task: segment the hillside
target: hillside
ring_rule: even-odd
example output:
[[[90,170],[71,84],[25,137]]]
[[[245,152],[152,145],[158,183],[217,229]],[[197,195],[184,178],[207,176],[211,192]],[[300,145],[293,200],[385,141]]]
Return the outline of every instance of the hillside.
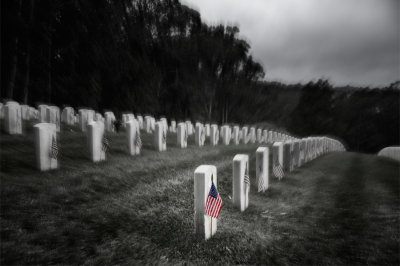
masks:
[[[300,264],[400,264],[398,255],[400,232],[399,164],[376,156],[354,153],[332,153],[321,157],[289,174],[280,182],[270,176],[270,187],[264,195],[257,193],[254,170],[256,145],[223,146],[198,148],[194,146],[194,139],[190,136],[188,149],[175,148],[176,136],[169,133],[167,141],[168,151],[160,153],[152,150],[152,135],[143,134],[144,149],[142,156],[128,157],[124,150],[125,133],[121,132],[109,136],[111,148],[106,162],[97,164],[90,163],[85,154],[86,137],[73,127],[61,131],[59,138],[61,169],[43,173],[35,170],[33,136],[29,126],[26,136],[0,135],[1,207],[1,264],[68,264],[93,265],[160,263],[162,264],[187,262],[191,263]],[[218,223],[218,231],[215,237],[208,241],[196,238],[193,223],[193,175],[195,168],[202,164],[215,164],[218,170],[218,188],[224,204]],[[243,214],[233,208],[230,198],[232,187],[232,157],[238,153],[250,154],[250,176],[252,183],[249,208]]]

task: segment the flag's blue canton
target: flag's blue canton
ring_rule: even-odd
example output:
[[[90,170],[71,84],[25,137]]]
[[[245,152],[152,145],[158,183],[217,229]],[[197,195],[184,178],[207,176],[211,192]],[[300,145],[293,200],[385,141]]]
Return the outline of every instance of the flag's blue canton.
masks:
[[[213,183],[212,182],[211,190],[210,188],[209,196],[214,197],[212,198],[216,198],[218,197],[218,193]]]

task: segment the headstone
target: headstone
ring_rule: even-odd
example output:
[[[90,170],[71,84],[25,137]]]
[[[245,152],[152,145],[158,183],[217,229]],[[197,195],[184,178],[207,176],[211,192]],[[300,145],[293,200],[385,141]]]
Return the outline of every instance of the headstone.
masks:
[[[39,116],[39,120],[41,123],[48,122],[47,119],[47,109],[48,105],[45,105],[43,104],[38,106]]]
[[[21,109],[21,114],[22,120],[27,120],[31,119],[29,117],[29,106],[27,105],[20,105]]]
[[[250,134],[248,134],[248,127],[244,126],[243,128],[242,126],[242,135],[243,143],[246,144],[247,144],[250,139],[251,135],[250,137]]]
[[[232,196],[233,206],[237,208],[241,211],[243,211],[247,208],[249,203],[248,200],[248,196],[250,188],[249,185],[245,181],[245,174],[248,178],[249,166],[249,159],[248,155],[244,154],[236,154],[233,160],[233,175],[232,186],[233,184],[232,192]]]
[[[190,120],[187,120],[185,121],[188,132],[188,134],[189,136],[193,134],[193,126]]]
[[[144,129],[144,125],[143,118],[141,115],[137,115],[137,120],[139,124],[140,129]]]
[[[233,129],[233,142],[236,146],[237,144],[238,146],[240,139],[239,131],[240,132],[239,126],[234,126]]]
[[[210,135],[210,124],[206,123],[208,124],[205,124],[206,136],[207,137],[211,136]]]
[[[206,213],[206,206],[207,198],[209,194],[211,188],[211,184],[214,183],[214,185],[217,189],[217,170],[215,166],[211,165],[202,165],[197,167],[194,173],[194,219],[195,231],[197,235],[203,237],[207,240],[215,234],[217,230],[217,218],[213,218]]]
[[[195,144],[200,147],[204,146],[206,136],[205,131],[205,129],[203,125],[199,123],[200,124],[196,124],[195,139]]]
[[[177,132],[177,143],[178,147],[182,148],[186,148],[187,146],[187,141],[188,137],[186,125],[185,123],[178,123]]]
[[[56,106],[48,106],[46,112],[46,120],[48,123],[52,123],[56,125],[57,132],[60,132],[60,111],[58,107]]]
[[[101,121],[91,121],[87,126],[87,135],[88,143],[89,157],[91,161],[96,162],[102,161],[105,160],[106,156],[105,154],[107,149],[104,144],[104,123]]]
[[[255,127],[251,127],[250,130],[250,141],[253,145],[256,141],[256,132]]]
[[[213,146],[217,145],[219,140],[219,134],[218,125],[214,124],[211,125],[210,134],[210,144]]]
[[[140,154],[140,152],[142,145],[142,141],[140,135],[139,124],[137,120],[133,118],[133,120],[128,121],[126,125],[126,137],[128,154],[132,155],[136,155]]]
[[[292,142],[288,141],[283,143],[283,169],[286,173],[287,172],[291,171],[292,155]]]
[[[269,185],[269,148],[267,147],[258,147],[256,151],[256,171],[257,181],[256,179],[258,190],[259,192],[263,192],[268,189]]]
[[[273,161],[275,161],[277,160],[282,167],[283,165],[283,142],[274,142],[272,147],[273,151]]]
[[[5,106],[4,109],[4,128],[5,132],[12,135],[17,134],[22,134],[22,118],[20,105],[16,102],[12,101],[8,101]]]
[[[155,129],[155,118],[153,117],[152,116],[150,120],[151,124],[151,130],[154,131]]]
[[[268,136],[268,130],[263,130],[263,143],[268,144],[269,143]]]
[[[152,124],[151,126],[152,120],[150,116],[145,116],[144,119],[144,128],[146,132],[147,133],[151,133],[152,129]]]
[[[94,110],[88,109],[80,109],[78,110],[79,114],[79,121],[80,129],[82,132],[86,132],[88,124],[94,121],[94,114],[95,114]]]
[[[231,130],[230,126],[226,125],[225,124],[222,128],[222,133],[223,131],[222,137],[222,141],[224,145],[229,145],[231,138]]]
[[[156,122],[155,126],[154,137],[154,141],[155,149],[158,151],[165,151],[166,149],[167,136],[166,135],[166,130],[164,130],[164,126],[163,122],[159,121],[160,122]]]
[[[263,141],[262,129],[258,128],[256,131],[256,140],[258,143],[262,143]]]
[[[115,130],[114,123],[116,119],[114,113],[110,111],[108,111],[104,113],[104,117],[105,127],[106,132],[115,132]]]
[[[171,120],[170,131],[174,133],[176,133],[176,121],[175,120]]]
[[[46,171],[52,169],[56,169],[58,166],[58,159],[57,161],[58,150],[56,130],[56,125],[51,123],[39,123],[34,126],[35,142],[36,164],[38,169],[42,171]]]
[[[69,125],[74,125],[74,118],[75,120],[74,109],[71,107],[65,107],[62,112],[61,117],[61,121],[66,124]]]
[[[295,140],[293,143],[293,167],[299,167],[300,161],[299,163],[300,159],[300,142],[299,140]]]

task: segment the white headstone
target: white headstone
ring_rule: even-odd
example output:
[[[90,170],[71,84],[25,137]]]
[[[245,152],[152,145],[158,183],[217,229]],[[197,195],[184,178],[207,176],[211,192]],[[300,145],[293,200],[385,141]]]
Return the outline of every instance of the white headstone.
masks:
[[[62,112],[61,116],[61,120],[62,122],[67,124],[68,125],[74,125],[74,118],[75,120],[74,109],[71,107],[65,107]]]
[[[190,120],[187,120],[185,121],[188,132],[188,134],[189,136],[193,134],[193,126]]]
[[[51,157],[52,151],[53,138],[56,144],[57,142],[56,125],[51,123],[39,123],[34,126],[35,143],[36,163],[38,170],[44,171],[52,169],[56,169],[58,166],[58,160],[52,156]]]
[[[222,127],[222,141],[224,145],[229,145],[231,138],[231,130],[230,126],[226,125],[225,125],[223,126]]]
[[[186,125],[185,123],[178,123],[177,132],[177,143],[178,147],[182,148],[186,148],[187,146],[187,139],[188,137]]]
[[[140,129],[144,129],[143,117],[141,115],[137,115],[137,119],[139,124]]]
[[[146,132],[147,133],[151,133],[152,129],[152,120],[150,116],[145,116],[144,119],[144,128]]]
[[[156,150],[159,151],[165,151],[166,149],[166,140],[167,142],[166,130],[164,130],[164,126],[163,122],[159,121],[161,122],[156,122],[155,126],[154,137],[154,145]]]
[[[105,127],[106,132],[115,132],[115,128],[114,123],[116,119],[114,113],[110,111],[108,111],[104,113],[104,117]]]
[[[60,109],[56,106],[48,106],[46,110],[46,119],[48,123],[52,123],[56,125],[57,132],[60,132]]]
[[[292,142],[290,141],[288,141],[283,143],[283,170],[287,172],[291,171],[292,157]]]
[[[207,137],[211,136],[210,135],[210,124],[206,123],[208,124],[205,124],[206,134]]]
[[[140,132],[138,120],[134,119],[129,121],[126,124],[126,133],[127,139],[126,137],[127,145],[127,149],[129,154],[132,155],[136,155],[140,154],[141,146]]]
[[[268,189],[269,185],[269,148],[267,147],[258,147],[256,151],[256,174],[257,178],[256,183],[257,181],[257,187],[263,192]]]
[[[45,105],[43,104],[38,106],[39,116],[39,121],[43,123],[44,122],[48,122],[47,119],[47,109],[48,105]]]
[[[27,105],[20,105],[21,109],[21,114],[22,120],[29,120],[29,106]]]
[[[274,142],[273,145],[273,161],[275,161],[277,157],[277,159],[280,165],[283,166],[283,142]]]
[[[170,131],[170,132],[175,133],[176,133],[176,121],[175,120],[171,120]]]
[[[249,186],[245,183],[244,178],[245,180],[245,175],[249,176],[249,159],[248,155],[244,154],[236,154],[233,160],[233,178],[232,183],[233,187],[232,192],[232,196],[233,206],[237,208],[241,211],[244,211],[248,207],[249,203],[248,195],[250,190]]]
[[[200,147],[202,147],[204,144],[206,136],[205,134],[205,130],[204,126],[200,123],[198,123],[197,125],[196,123],[195,138],[195,144]]]
[[[101,121],[91,121],[87,126],[87,135],[89,154],[90,161],[97,162],[105,160],[106,156],[105,154],[106,152],[104,148],[103,142],[104,132],[104,123]]]
[[[245,126],[243,127],[242,128],[242,139],[244,144],[247,144],[249,141],[251,137],[249,133],[248,135],[248,128],[249,127]]]
[[[240,133],[239,135],[240,131],[239,126],[234,126],[233,129],[233,134],[232,132],[233,138],[233,143],[236,145],[238,145],[240,141]]]
[[[17,134],[22,134],[22,118],[20,105],[16,102],[12,101],[8,101],[10,102],[7,102],[4,108],[4,128],[5,132],[12,135]]]
[[[251,136],[250,138],[250,142],[254,144],[256,141],[256,131],[255,127],[251,127],[250,130],[250,136]]]
[[[215,234],[217,230],[217,219],[210,216],[205,212],[207,198],[213,181],[215,187],[217,188],[217,170],[215,166],[211,165],[202,165],[197,167],[194,173],[194,219],[195,231],[197,235],[203,237],[207,240]]]
[[[219,134],[218,125],[214,124],[211,125],[210,134],[210,144],[213,146],[217,145],[219,140]]]
[[[258,143],[262,143],[263,141],[262,129],[258,128],[256,131],[256,139]]]
[[[88,124],[94,121],[94,114],[95,114],[94,110],[88,109],[79,109],[79,121],[80,129],[82,132],[86,132]]]

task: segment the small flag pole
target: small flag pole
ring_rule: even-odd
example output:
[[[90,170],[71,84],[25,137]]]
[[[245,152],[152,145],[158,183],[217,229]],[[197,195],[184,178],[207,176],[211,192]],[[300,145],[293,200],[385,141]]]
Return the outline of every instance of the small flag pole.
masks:
[[[209,236],[212,236],[212,221],[213,217],[211,216],[210,215],[211,221],[211,235]],[[211,177],[212,185],[213,183],[213,173]]]

